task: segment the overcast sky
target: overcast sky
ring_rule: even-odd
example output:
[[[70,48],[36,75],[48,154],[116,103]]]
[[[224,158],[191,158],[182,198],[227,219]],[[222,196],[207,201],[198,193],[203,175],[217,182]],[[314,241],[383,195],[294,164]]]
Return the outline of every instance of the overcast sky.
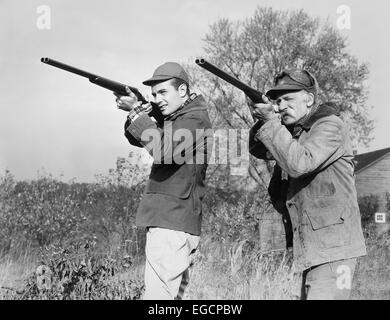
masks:
[[[220,18],[243,19],[252,15],[257,6],[271,6],[277,9],[303,9],[311,15],[327,19],[336,26],[338,17],[337,8],[341,5],[348,5],[351,10],[351,29],[342,31],[348,38],[350,52],[362,62],[368,62],[370,67],[369,89],[370,93],[368,103],[373,106],[372,117],[377,120],[374,140],[368,149],[359,149],[360,153],[390,146],[387,129],[390,125],[390,107],[387,97],[390,90],[390,47],[386,35],[390,27],[388,15],[390,7],[385,1],[319,1],[205,0],[124,1],[120,0],[105,1],[47,0],[0,0],[0,160],[0,176],[7,167],[18,179],[35,179],[39,170],[67,180],[74,178],[78,181],[94,181],[94,174],[105,173],[114,166],[117,156],[126,157],[132,148],[122,134],[125,113],[116,109],[113,95],[108,91],[90,84],[87,80],[40,63],[40,57],[50,57],[103,76],[138,87],[144,94],[150,90],[140,83],[151,75],[156,66],[166,61],[188,62],[202,53],[202,39],[209,30],[209,25]],[[42,30],[37,27],[37,20],[43,14],[36,9],[42,5],[48,5],[51,15],[51,28]]]

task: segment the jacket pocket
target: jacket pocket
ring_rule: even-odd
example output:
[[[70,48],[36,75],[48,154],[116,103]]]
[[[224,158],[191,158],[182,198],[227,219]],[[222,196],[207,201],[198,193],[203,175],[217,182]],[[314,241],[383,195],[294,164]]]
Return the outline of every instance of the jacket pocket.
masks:
[[[347,208],[342,205],[338,206],[320,207],[309,209],[305,209],[305,212],[310,224],[308,232],[312,234],[309,236],[316,244],[319,248],[326,249],[337,247],[348,246],[351,242],[351,234],[348,229],[344,217]]]
[[[154,193],[162,194],[170,196],[172,196],[183,199],[187,199],[190,195],[193,188],[194,183],[190,181],[186,181],[183,183],[173,183],[175,182],[167,183],[161,183],[150,179],[146,187],[146,192],[147,194]]]
[[[305,210],[313,230],[316,230],[328,227],[333,225],[342,224],[344,223],[343,216],[343,209],[342,205],[337,207],[315,208],[309,210]]]
[[[311,198],[315,198],[319,197],[324,198],[324,197],[328,199],[332,197],[336,197],[337,191],[336,193],[337,179],[331,171],[331,167],[327,169],[319,172],[315,175],[308,175],[302,183],[302,180],[298,180],[301,186],[304,185],[305,187],[305,193]]]

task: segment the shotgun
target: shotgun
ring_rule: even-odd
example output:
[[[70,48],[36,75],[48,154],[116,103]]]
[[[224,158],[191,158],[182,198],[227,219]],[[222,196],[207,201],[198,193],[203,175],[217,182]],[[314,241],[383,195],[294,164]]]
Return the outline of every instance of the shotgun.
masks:
[[[202,58],[197,58],[195,61],[196,64],[212,73],[220,78],[224,80],[241,90],[255,103],[265,103],[262,97],[263,93],[247,85],[236,78],[230,75],[224,71]]]
[[[41,62],[58,68],[78,75],[88,79],[92,83],[114,92],[127,97],[128,93],[126,91],[126,86],[135,94],[138,100],[144,104],[148,102],[143,96],[137,88],[120,83],[88,72],[63,63],[46,57],[47,58],[41,58]],[[150,102],[152,106],[152,110],[149,112],[149,116],[153,117],[158,123],[162,123],[164,118],[158,106],[154,102]]]

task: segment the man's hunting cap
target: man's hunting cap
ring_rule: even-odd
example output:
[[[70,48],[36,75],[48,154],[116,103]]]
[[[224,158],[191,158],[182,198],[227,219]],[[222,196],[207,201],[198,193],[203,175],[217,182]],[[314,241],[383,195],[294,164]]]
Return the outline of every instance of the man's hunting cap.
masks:
[[[158,67],[154,72],[152,78],[148,79],[143,82],[144,85],[151,86],[157,83],[158,82],[165,81],[173,78],[177,78],[182,80],[186,82],[187,84],[189,83],[189,79],[187,74],[181,65],[175,62],[166,62]]]
[[[305,90],[312,93],[316,96],[317,95],[318,87],[317,82],[315,78],[311,73],[306,70],[300,69],[284,70],[274,78],[274,87],[267,91],[266,95],[272,99],[275,99],[284,92],[291,91],[296,91]]]

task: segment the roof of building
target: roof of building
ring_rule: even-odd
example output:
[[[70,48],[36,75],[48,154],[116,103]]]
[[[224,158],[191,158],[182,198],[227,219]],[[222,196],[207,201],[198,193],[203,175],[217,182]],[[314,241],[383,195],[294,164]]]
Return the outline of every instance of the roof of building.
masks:
[[[355,161],[355,172],[357,173],[362,170],[372,165],[378,161],[389,153],[390,153],[390,148],[386,148],[382,149],[357,155],[356,155],[354,159]]]

